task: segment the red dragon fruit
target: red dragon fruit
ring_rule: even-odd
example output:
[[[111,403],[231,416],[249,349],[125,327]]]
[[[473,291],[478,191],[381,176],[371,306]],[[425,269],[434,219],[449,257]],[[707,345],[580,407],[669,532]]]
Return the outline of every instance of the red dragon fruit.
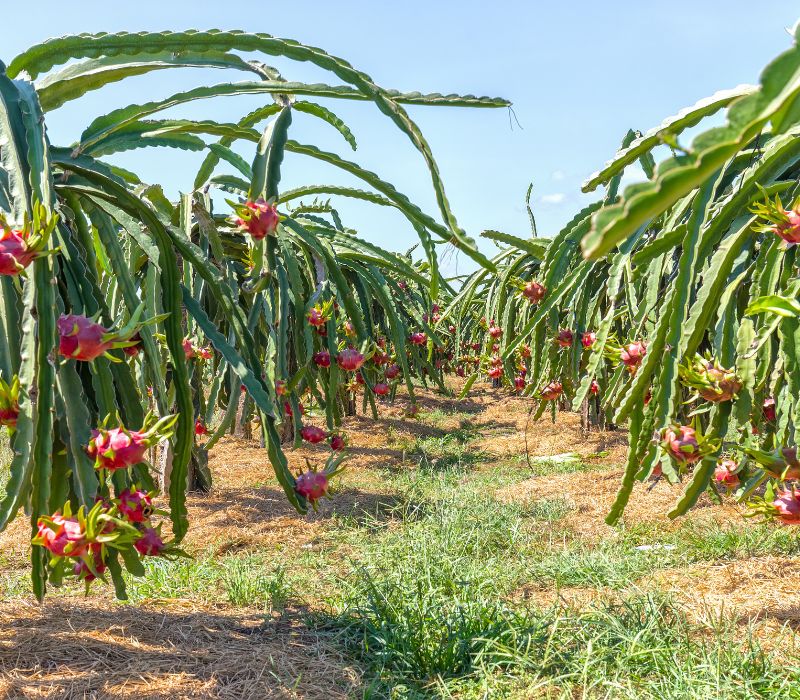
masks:
[[[303,440],[312,444],[317,444],[322,442],[327,438],[328,434],[322,429],[316,426],[309,425],[303,427],[300,432],[301,436]]]
[[[129,431],[123,426],[107,429],[103,427],[92,431],[92,437],[86,449],[87,453],[95,459],[95,467],[99,469],[106,469],[113,471],[126,468],[143,462],[146,451],[154,444],[171,436],[171,429],[177,420],[177,416],[167,416],[155,422],[149,414],[145,420],[143,431]]]
[[[522,295],[527,299],[529,303],[534,304],[539,303],[544,297],[546,293],[546,288],[542,285],[535,281],[529,281],[522,290]]]
[[[387,379],[392,380],[399,376],[401,371],[400,367],[396,364],[392,364],[387,367],[385,371],[385,375]]]
[[[354,348],[350,347],[340,351],[337,357],[337,364],[342,370],[355,372],[362,366],[365,360],[364,355]]]
[[[346,446],[346,438],[344,435],[337,433],[330,435],[330,445],[331,449],[335,451],[339,451],[343,450]]]
[[[286,415],[291,418],[293,417],[293,411],[290,403],[288,401],[284,403],[284,410]],[[305,413],[305,409],[303,403],[298,403],[298,407],[300,415],[303,416]]]
[[[592,347],[596,341],[596,333],[592,332],[585,332],[582,334],[581,341],[583,347],[588,349]]]
[[[70,517],[66,518],[59,514],[55,514],[49,518],[40,518],[37,524],[38,528],[37,534],[32,543],[42,545],[55,556],[83,556],[89,549],[89,543],[83,526],[77,518]]]
[[[11,384],[8,384],[0,377],[0,425],[7,426],[10,430],[14,430],[16,426],[19,414],[19,407],[18,403],[19,393],[19,379],[16,375],[12,380]]]
[[[771,503],[780,521],[786,524],[800,524],[800,493],[794,489],[777,492],[775,500]]]
[[[764,400],[762,407],[762,414],[765,420],[769,422],[774,422],[777,420],[776,407],[776,403],[774,398],[770,397]]]
[[[120,513],[131,523],[142,523],[147,521],[153,513],[152,498],[148,493],[138,489],[132,491],[131,489],[125,489],[119,494],[117,507]]]
[[[492,322],[488,329],[488,333],[493,339],[497,339],[501,337],[503,333],[502,329],[496,325]]]
[[[499,379],[503,374],[503,369],[501,365],[497,367],[491,367],[487,373],[490,378],[495,379]]]
[[[166,546],[160,534],[160,531],[152,527],[145,527],[140,538],[134,542],[134,547],[141,556],[159,556],[165,550]]]
[[[379,396],[384,396],[389,394],[390,388],[388,384],[383,382],[379,382],[374,385],[373,388],[374,393]]]
[[[321,350],[312,356],[313,362],[319,367],[325,368],[329,368],[331,364],[331,357],[329,351],[325,350]]]
[[[514,379],[514,386],[516,391],[523,391],[526,386],[526,380],[524,376],[518,375]]]
[[[592,380],[589,390],[593,395],[597,395],[599,393],[600,389],[599,382],[598,384],[597,380]]]
[[[635,369],[640,365],[646,353],[646,344],[640,341],[638,341],[625,345],[621,350],[620,355],[620,359],[625,366]]]
[[[137,356],[141,348],[142,340],[140,333],[136,332],[130,339],[130,343],[134,344],[122,348],[123,353],[129,357],[133,357]]]
[[[280,217],[275,206],[266,202],[262,197],[254,201],[249,201],[235,207],[238,216],[233,223],[242,231],[249,233],[255,241],[274,234],[280,221]]]
[[[195,420],[194,431],[196,436],[204,436],[209,434],[209,431],[202,419],[199,418]]]
[[[713,476],[714,481],[730,490],[737,488],[741,482],[737,472],[739,466],[736,461],[730,459],[726,459],[720,461],[717,465]]]
[[[309,324],[314,327],[319,327],[324,325],[328,320],[325,315],[323,311],[320,306],[316,306],[309,310],[307,315],[307,319]]]
[[[718,403],[732,400],[736,395],[742,386],[736,375],[735,370],[722,367],[716,360],[710,359],[697,354],[694,360],[679,367],[680,377],[685,385],[696,390],[699,396],[712,403]]]
[[[415,345],[421,346],[427,344],[427,337],[426,333],[422,332],[415,332],[410,335],[410,342]]]
[[[540,395],[542,399],[548,401],[557,399],[563,393],[563,387],[561,382],[556,381],[552,381],[541,390]]]
[[[568,348],[572,346],[573,340],[573,334],[571,330],[567,329],[560,329],[556,336],[556,341],[559,346],[563,348]]]

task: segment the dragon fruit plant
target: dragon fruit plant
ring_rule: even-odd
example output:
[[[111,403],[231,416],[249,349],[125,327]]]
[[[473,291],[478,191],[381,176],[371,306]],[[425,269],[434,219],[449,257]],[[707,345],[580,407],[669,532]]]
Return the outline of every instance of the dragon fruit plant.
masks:
[[[489,271],[497,268],[464,232],[449,205],[438,165],[405,105],[505,107],[506,99],[388,92],[344,60],[298,42],[248,32],[214,31],[115,33],[62,37],[29,49],[0,67],[2,162],[0,166],[0,211],[5,225],[0,246],[0,308],[4,308],[0,374],[7,382],[19,379],[10,479],[0,500],[0,530],[27,507],[33,520],[51,515],[50,494],[68,492],[73,513],[93,508],[96,496],[108,501],[116,484],[149,492],[158,484],[168,504],[169,521],[142,531],[140,550],[149,555],[184,537],[189,526],[185,495],[203,470],[201,453],[244,416],[256,418],[267,455],[288,501],[302,513],[310,504],[299,491],[282,448],[283,398],[276,395],[275,379],[286,380],[290,397],[312,394],[332,431],[342,421],[341,392],[357,371],[366,372],[370,387],[381,379],[365,351],[380,336],[390,339],[389,353],[411,393],[416,379],[441,383],[445,358],[407,354],[411,332],[424,332],[432,347],[446,347],[441,331],[419,320],[437,305],[443,309],[454,291],[438,270],[439,245],[453,245]],[[293,152],[292,165],[324,152],[291,139],[292,120],[321,120],[351,141],[350,129],[315,101],[331,88],[280,79],[289,92],[269,93],[258,109],[222,125],[205,118],[196,90],[185,88],[164,100],[132,105],[90,119],[76,143],[56,145],[46,129],[54,111],[71,100],[128,75],[207,65],[243,72],[246,80],[202,87],[204,97],[251,92],[254,85],[272,85],[277,78],[264,60],[281,62],[283,70],[309,63],[332,77],[338,97],[372,104],[409,138],[429,176],[438,210],[425,213],[388,182],[327,150],[326,162],[372,189],[367,201],[393,204],[423,242],[424,261],[386,251],[343,226],[334,200],[366,197],[361,187],[313,185],[281,190],[286,151]],[[116,162],[118,152],[155,146],[187,148],[204,152],[190,192],[171,202],[157,183],[145,183]],[[145,415],[151,410],[158,416],[177,416],[154,473],[136,461],[142,453]],[[117,566],[102,561],[70,562],[86,578],[105,572],[124,596],[126,558]],[[45,547],[34,547],[32,570],[33,592],[41,598],[54,574]],[[194,424],[198,414],[208,420],[218,411],[224,418],[205,446],[197,446]],[[335,299],[329,322],[313,327],[306,316],[319,302]],[[166,106],[187,105],[200,112],[188,120],[164,119]],[[329,353],[330,367],[317,366],[311,358],[323,350]],[[218,190],[228,193],[234,205],[219,208]],[[98,428],[105,416],[120,414],[121,421]],[[245,147],[256,151],[249,163],[236,153]],[[306,205],[309,197],[324,196],[325,205]]]

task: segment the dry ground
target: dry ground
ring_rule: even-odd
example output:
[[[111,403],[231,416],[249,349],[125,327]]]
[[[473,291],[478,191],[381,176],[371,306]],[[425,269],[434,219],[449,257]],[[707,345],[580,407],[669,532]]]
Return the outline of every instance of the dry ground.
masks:
[[[360,671],[326,637],[303,624],[302,610],[291,607],[280,614],[226,604],[174,599],[127,605],[114,602],[111,589],[97,585],[85,600],[78,591],[51,596],[42,607],[19,595],[0,602],[0,698],[101,698],[339,698],[360,696],[364,686]],[[481,435],[469,448],[489,456],[484,465],[506,464],[519,477],[497,489],[496,497],[503,502],[530,502],[559,496],[573,507],[564,518],[564,528],[588,543],[621,536],[602,522],[616,491],[625,450],[624,432],[580,434],[577,416],[563,413],[554,425],[548,418],[529,424],[529,403],[482,386],[462,401],[428,392],[424,394],[422,421],[405,417],[405,400],[382,408],[379,421],[360,416],[347,421],[352,456],[336,499],[321,503],[319,512],[300,517],[288,506],[272,475],[263,450],[239,440],[227,439],[214,450],[209,461],[216,482],[211,495],[191,495],[189,504],[191,528],[185,547],[192,555],[218,557],[255,548],[278,550],[312,548],[336,516],[372,512],[396,496],[380,476],[388,469],[400,471],[415,468],[406,451],[415,439],[441,437],[466,424]],[[800,558],[756,557],[721,563],[703,563],[657,571],[631,584],[672,591],[693,617],[702,618],[733,610],[744,618],[764,620],[764,631],[800,627]],[[651,489],[639,484],[626,514],[627,521],[656,521],[667,531],[676,526],[663,517],[676,498],[676,491],[664,483]],[[583,606],[613,592],[591,588],[544,589],[534,582],[521,588],[518,596],[545,604],[559,599]],[[531,457],[577,452],[590,471],[529,477],[525,451]],[[25,566],[28,525],[20,519],[0,537],[6,575]],[[705,499],[690,517],[699,521],[731,521],[742,517],[733,506],[714,504]],[[290,463],[299,471],[305,458],[321,463],[325,450],[304,448],[290,453]]]

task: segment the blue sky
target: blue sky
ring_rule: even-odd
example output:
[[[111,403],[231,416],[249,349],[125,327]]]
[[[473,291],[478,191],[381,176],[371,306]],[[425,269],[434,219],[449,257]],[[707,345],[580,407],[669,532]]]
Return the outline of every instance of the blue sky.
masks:
[[[296,39],[342,56],[386,87],[427,92],[458,92],[509,97],[522,128],[510,119],[508,110],[472,110],[417,107],[409,110],[424,132],[440,165],[449,198],[461,225],[473,236],[488,228],[527,236],[528,224],[523,199],[529,181],[534,183],[534,203],[540,234],[551,235],[591,198],[580,194],[580,182],[612,156],[628,127],[644,130],[717,90],[756,81],[762,67],[791,43],[785,30],[799,18],[797,4],[788,0],[673,0],[669,2],[572,0],[568,2],[433,0],[396,3],[363,0],[264,2],[241,0],[235,3],[171,0],[120,3],[83,0],[64,12],[64,1],[40,0],[36,3],[4,3],[2,59],[7,62],[26,47],[51,36],[81,32],[199,28],[241,28]],[[304,115],[295,117],[292,138],[335,151],[378,173],[432,214],[437,212],[424,163],[407,139],[370,104],[337,101],[327,104],[350,125],[360,145],[355,155],[336,132]],[[149,101],[208,82],[247,79],[240,73],[192,70],[159,72],[93,93],[47,116],[52,142],[70,144],[94,117],[133,102]],[[189,188],[202,155],[162,149],[118,156],[116,161],[137,171],[145,180],[163,183],[172,194]],[[376,243],[399,251],[415,243],[415,234],[398,214],[361,204],[341,204],[345,222]],[[236,96],[164,114],[233,121],[263,102],[262,98]],[[312,183],[356,183],[328,167],[291,155],[285,163],[283,187]],[[310,66],[276,61],[286,77],[296,80],[338,82]],[[473,267],[467,257],[448,255],[445,271],[464,273]],[[490,254],[494,245],[484,241],[482,248]]]

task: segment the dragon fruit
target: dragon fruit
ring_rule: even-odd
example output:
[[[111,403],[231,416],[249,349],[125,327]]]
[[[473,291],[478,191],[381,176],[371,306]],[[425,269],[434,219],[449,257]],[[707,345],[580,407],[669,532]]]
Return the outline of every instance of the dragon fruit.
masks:
[[[752,448],[745,448],[744,451],[749,456],[769,473],[773,477],[786,480],[800,480],[800,460],[798,460],[798,452],[797,447],[781,447],[769,452]]]
[[[233,223],[242,231],[249,233],[255,241],[274,234],[280,221],[280,217],[275,206],[266,202],[262,197],[254,201],[249,201],[235,207],[238,216]]]
[[[301,436],[303,440],[312,444],[317,444],[322,442],[327,438],[328,434],[322,429],[316,426],[309,425],[303,427],[300,432]]]
[[[328,476],[325,472],[309,470],[298,477],[296,481],[295,490],[313,505],[321,498],[328,495],[330,488],[330,484]]]
[[[736,461],[729,459],[718,461],[713,477],[715,482],[726,487],[730,490],[737,488],[741,482],[737,472],[739,466]]]
[[[497,339],[501,337],[503,333],[502,329],[496,325],[492,322],[488,329],[488,333],[493,339]]]
[[[92,555],[92,562],[90,566],[86,558],[79,559],[73,566],[72,573],[80,580],[89,583],[95,580],[98,576],[102,576],[105,572],[107,568],[101,557],[100,551]]]
[[[592,380],[589,390],[593,395],[597,395],[599,393],[600,389],[599,382],[598,384],[597,380]]]
[[[563,387],[561,382],[556,381],[552,381],[541,390],[540,397],[544,400],[548,401],[557,399],[563,393]]]
[[[582,334],[581,341],[583,347],[588,349],[592,347],[596,341],[596,334],[593,332],[585,332]]]
[[[662,439],[661,444],[664,450],[679,464],[684,465],[694,463],[700,460],[704,456],[694,428],[687,426],[674,426],[665,429],[662,434]]]
[[[520,349],[520,356],[525,359],[529,359],[532,353],[529,345],[523,344]]]
[[[389,384],[382,382],[374,384],[373,389],[374,393],[379,396],[384,396],[388,394],[390,390]]]
[[[327,323],[327,319],[323,311],[320,306],[316,306],[308,311],[307,317],[308,323],[312,326],[319,327]]]
[[[204,436],[210,434],[208,429],[202,420],[199,418],[195,420],[194,431],[196,436]]]
[[[163,553],[166,547],[158,529],[151,527],[146,527],[142,532],[141,537],[134,542],[134,547],[141,556],[158,556]]]
[[[565,329],[560,329],[556,336],[556,341],[559,346],[563,348],[568,348],[572,346],[573,340],[573,334],[571,330]]]
[[[346,437],[341,434],[335,433],[330,436],[330,446],[332,450],[336,451],[340,451],[345,448],[346,444]]]
[[[514,379],[514,386],[516,391],[523,391],[526,386],[526,381],[524,376],[518,375]]]
[[[129,431],[123,426],[107,429],[103,427],[92,431],[92,437],[86,449],[87,453],[95,459],[95,468],[100,469],[106,469],[113,471],[126,468],[143,462],[146,451],[155,444],[171,436],[171,429],[177,420],[177,416],[167,416],[157,421],[149,414],[145,420],[143,431]]]
[[[385,375],[387,379],[392,380],[399,376],[401,371],[400,367],[396,364],[392,364],[387,367],[385,371]]]
[[[800,494],[794,489],[790,490],[784,490],[777,493],[775,498],[772,503],[775,512],[780,521],[786,524],[800,524]]]
[[[77,518],[70,517],[66,518],[59,514],[55,514],[49,518],[40,518],[37,523],[37,534],[32,543],[42,545],[55,556],[83,556],[88,550],[90,545],[83,526]]]
[[[732,400],[741,388],[741,383],[736,376],[735,370],[723,368],[716,360],[705,358],[697,354],[693,361],[679,367],[680,376],[685,385],[696,390],[700,397],[710,402],[717,403]]]
[[[533,281],[529,281],[524,287],[521,294],[527,299],[529,303],[534,304],[539,303],[544,297],[546,293],[546,288],[537,282]]]
[[[646,344],[640,341],[636,341],[625,345],[621,350],[620,355],[620,359],[623,364],[629,368],[635,369],[640,365],[646,353]]]
[[[490,368],[487,372],[488,376],[493,379],[499,379],[503,374],[503,370],[502,366],[496,366]]]
[[[122,348],[123,353],[129,357],[133,357],[137,356],[141,348],[142,340],[140,333],[137,333],[130,338],[131,345]]]
[[[16,426],[19,413],[19,407],[18,403],[19,393],[19,379],[16,375],[12,380],[11,384],[8,384],[0,377],[0,425],[5,425],[12,431]]]
[[[410,335],[410,342],[415,345],[421,346],[427,344],[427,337],[426,333],[422,332],[415,332]]]
[[[337,364],[342,370],[355,372],[362,366],[365,360],[364,355],[354,348],[350,347],[340,351],[337,357]]]
[[[101,325],[82,315],[69,314],[60,316],[57,325],[60,338],[59,345],[59,351],[64,357],[82,361],[91,361],[103,355],[109,350],[115,347],[116,336]]]
[[[14,230],[8,227],[4,221],[0,220],[0,226],[2,230],[0,234],[0,275],[15,276],[30,265],[33,260],[47,254],[42,250],[46,242],[44,236],[30,235],[28,222],[23,230]]]
[[[117,506],[120,513],[131,523],[142,523],[147,521],[152,514],[153,510],[151,494],[138,489],[134,490],[126,489],[119,494]]]
[[[769,422],[774,422],[777,420],[776,407],[776,403],[774,398],[770,397],[764,400],[762,407],[762,414],[765,420]]]
[[[328,350],[322,350],[313,354],[312,358],[313,362],[319,367],[325,368],[329,368],[331,364],[331,358],[330,354]]]

